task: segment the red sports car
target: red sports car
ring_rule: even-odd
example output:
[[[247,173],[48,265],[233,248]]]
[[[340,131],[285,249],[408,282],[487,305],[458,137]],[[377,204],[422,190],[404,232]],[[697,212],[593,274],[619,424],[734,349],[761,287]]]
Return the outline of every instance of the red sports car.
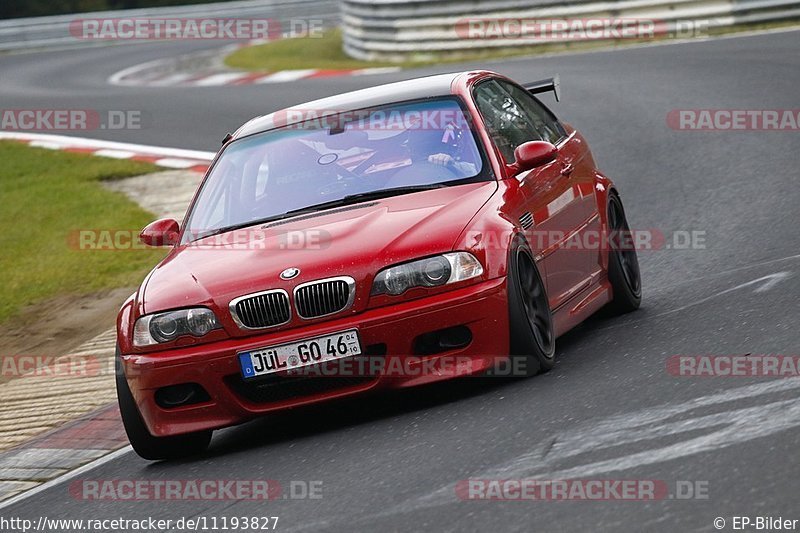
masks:
[[[641,286],[635,247],[623,236],[630,233],[615,185],[597,169],[585,139],[542,104],[535,94],[559,90],[557,77],[524,86],[491,71],[473,71],[420,78],[338,95],[253,119],[225,140],[181,223],[159,219],[142,230],[143,243],[172,247],[119,312],[117,389],[122,418],[134,450],[145,459],[166,459],[198,452],[208,447],[212,431],[279,410],[380,389],[415,386],[466,375],[530,375],[553,368],[556,338],[603,307],[623,313],[639,307]]]

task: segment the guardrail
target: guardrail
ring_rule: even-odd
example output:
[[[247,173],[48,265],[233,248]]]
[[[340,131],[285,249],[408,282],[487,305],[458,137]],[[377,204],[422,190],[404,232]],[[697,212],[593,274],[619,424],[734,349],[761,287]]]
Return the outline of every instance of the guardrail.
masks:
[[[629,19],[657,21],[660,32],[675,32],[694,23],[695,28],[702,26],[706,29],[730,27],[743,24],[800,18],[800,1],[792,0],[514,0],[344,0],[342,10],[344,51],[352,57],[365,60],[404,61],[411,59],[432,59],[434,55],[457,56],[483,51],[572,41],[551,36],[544,41],[525,36],[517,38],[477,38],[464,36],[464,29],[468,19],[544,21],[563,20]]]
[[[338,21],[340,5],[338,0],[242,0],[238,1],[194,5],[107,11],[65,15],[0,20],[0,51],[6,51],[22,49],[62,48],[76,46],[117,44],[136,41],[98,41],[80,40],[70,34],[70,24],[77,20],[84,19],[157,18],[233,18],[254,17],[274,19],[283,22],[293,19],[320,18],[329,25],[332,21]]]

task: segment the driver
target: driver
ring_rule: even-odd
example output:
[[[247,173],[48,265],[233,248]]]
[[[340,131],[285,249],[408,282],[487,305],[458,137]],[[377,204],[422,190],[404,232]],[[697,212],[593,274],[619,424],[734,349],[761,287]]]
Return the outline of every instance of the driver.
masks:
[[[473,163],[460,160],[460,143],[463,132],[451,122],[442,130],[436,130],[423,133],[417,132],[411,136],[419,136],[420,140],[424,140],[419,148],[425,155],[424,160],[432,164],[448,167],[463,176],[474,176],[477,172],[477,166]]]

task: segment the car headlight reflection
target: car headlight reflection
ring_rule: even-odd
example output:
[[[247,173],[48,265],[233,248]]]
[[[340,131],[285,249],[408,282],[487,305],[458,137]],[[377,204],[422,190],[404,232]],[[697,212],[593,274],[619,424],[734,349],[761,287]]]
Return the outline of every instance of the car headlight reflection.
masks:
[[[399,295],[414,287],[435,287],[470,279],[481,276],[483,272],[483,268],[479,261],[472,254],[465,252],[455,252],[423,259],[387,268],[381,271],[374,280],[371,295],[377,295],[384,294]]]
[[[190,335],[197,337],[202,337],[217,328],[221,327],[213,311],[206,308],[191,308],[143,316],[138,319],[134,328],[133,342],[134,346],[146,346],[173,341],[181,336]]]

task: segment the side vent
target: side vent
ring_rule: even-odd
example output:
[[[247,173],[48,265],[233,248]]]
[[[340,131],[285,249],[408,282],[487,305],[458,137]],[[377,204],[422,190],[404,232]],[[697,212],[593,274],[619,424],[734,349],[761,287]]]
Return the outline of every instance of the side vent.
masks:
[[[525,212],[519,219],[522,228],[526,230],[533,226],[534,221],[532,216],[530,212]]]

